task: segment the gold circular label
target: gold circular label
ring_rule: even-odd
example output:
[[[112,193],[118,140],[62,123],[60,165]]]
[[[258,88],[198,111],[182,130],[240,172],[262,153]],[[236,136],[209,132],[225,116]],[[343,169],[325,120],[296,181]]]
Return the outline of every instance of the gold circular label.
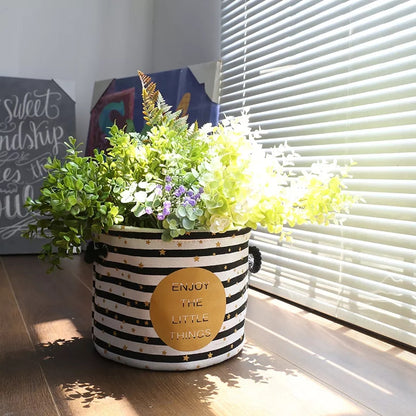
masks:
[[[223,323],[226,305],[226,297],[224,288],[221,281],[214,273],[202,268],[184,268],[171,273],[160,282],[152,295],[150,305],[150,316],[154,329],[162,340],[169,346],[180,351],[194,351],[202,348],[210,343],[218,333]]]

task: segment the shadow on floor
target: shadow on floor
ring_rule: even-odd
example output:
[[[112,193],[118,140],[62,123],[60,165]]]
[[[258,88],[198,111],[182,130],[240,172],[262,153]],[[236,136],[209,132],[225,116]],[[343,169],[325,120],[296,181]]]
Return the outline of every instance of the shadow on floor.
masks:
[[[246,379],[256,383],[267,383],[275,371],[274,358],[250,344],[246,344],[243,350],[238,356],[220,364],[202,369],[182,372],[160,372],[133,368],[104,359],[95,352],[91,339],[74,337],[68,340],[63,339],[36,345],[36,352],[37,359],[44,371],[50,386],[60,389],[66,400],[76,400],[84,407],[89,407],[98,401],[108,398],[119,400],[125,398],[138,410],[145,405],[152,408],[177,401],[179,397],[188,397],[186,407],[193,405],[198,409],[205,404],[205,415],[208,410],[206,406],[214,400],[218,392],[219,385],[229,388],[239,388],[242,381]],[[293,370],[287,369],[284,373],[295,374]],[[163,390],[163,398],[156,394]],[[178,410],[176,402],[174,410]]]

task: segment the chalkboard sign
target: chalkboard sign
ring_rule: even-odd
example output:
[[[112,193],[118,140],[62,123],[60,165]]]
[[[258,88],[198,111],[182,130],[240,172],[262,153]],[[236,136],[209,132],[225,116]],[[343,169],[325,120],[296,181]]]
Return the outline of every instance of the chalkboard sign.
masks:
[[[28,240],[21,237],[21,233],[27,228],[27,224],[33,220],[24,206],[27,197],[36,198],[39,194],[41,183],[46,173],[44,167],[48,156],[61,158],[65,153],[64,143],[70,135],[75,135],[75,103],[59,85],[54,80],[44,80],[0,77],[0,254],[38,253],[45,241],[41,239]]]

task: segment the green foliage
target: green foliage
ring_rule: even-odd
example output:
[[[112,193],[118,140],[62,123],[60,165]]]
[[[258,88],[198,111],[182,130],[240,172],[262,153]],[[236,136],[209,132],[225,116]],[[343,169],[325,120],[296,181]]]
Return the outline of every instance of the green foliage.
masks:
[[[74,252],[79,252],[82,242],[92,238],[93,233],[100,232],[123,220],[118,208],[111,199],[112,188],[106,177],[105,170],[106,166],[104,154],[96,152],[95,158],[81,157],[75,139],[70,136],[64,161],[49,158],[45,167],[49,173],[44,180],[39,198],[35,201],[29,198],[26,202],[26,207],[32,212],[36,214],[36,221],[28,226],[28,230],[23,235],[29,238],[39,236],[49,239],[48,243],[43,246],[40,258],[47,260],[53,268],[58,267],[61,258],[71,256]]]
[[[188,125],[185,117],[180,117],[180,112],[172,112],[149,77],[139,72],[142,83],[143,112],[147,125],[141,133],[126,131],[114,125],[109,132],[110,147],[106,153],[96,151],[93,157],[81,157],[74,138],[69,138],[66,156],[63,161],[49,160],[45,167],[48,173],[42,185],[40,197],[36,200],[29,199],[26,206],[35,216],[34,224],[30,224],[25,236],[30,238],[39,235],[50,240],[43,248],[41,258],[48,260],[53,268],[59,266],[60,259],[80,250],[81,244],[115,224],[163,229],[162,239],[169,240],[196,229],[208,230],[215,233],[246,227],[256,228],[260,224],[271,232],[283,234],[283,227],[309,222],[325,224],[336,220],[336,214],[347,209],[356,200],[345,191],[337,164],[316,163],[309,171],[298,174],[291,168],[296,157],[286,145],[266,152],[255,140],[257,134],[250,131],[247,115],[226,119],[218,126],[205,125],[200,129],[197,124]]]

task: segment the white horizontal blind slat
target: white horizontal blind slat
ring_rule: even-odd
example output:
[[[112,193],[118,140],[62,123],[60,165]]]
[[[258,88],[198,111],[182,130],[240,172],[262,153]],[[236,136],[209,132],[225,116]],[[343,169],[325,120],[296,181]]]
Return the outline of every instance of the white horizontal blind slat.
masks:
[[[341,0],[311,1],[234,0],[222,2],[222,48],[221,115],[237,115],[248,106],[251,126],[262,130],[260,142],[267,148],[287,142],[301,156],[292,171],[296,173],[318,160],[337,160],[341,164],[353,160],[357,163],[350,169],[351,177],[345,181],[347,190],[363,198],[365,203],[354,205],[348,214],[343,214],[343,224],[330,226],[304,225],[291,230],[293,243],[285,242],[261,229],[253,232],[252,240],[262,251],[264,262],[261,272],[251,278],[252,284],[275,294],[412,346],[416,346],[416,61],[416,3],[412,0]]]

